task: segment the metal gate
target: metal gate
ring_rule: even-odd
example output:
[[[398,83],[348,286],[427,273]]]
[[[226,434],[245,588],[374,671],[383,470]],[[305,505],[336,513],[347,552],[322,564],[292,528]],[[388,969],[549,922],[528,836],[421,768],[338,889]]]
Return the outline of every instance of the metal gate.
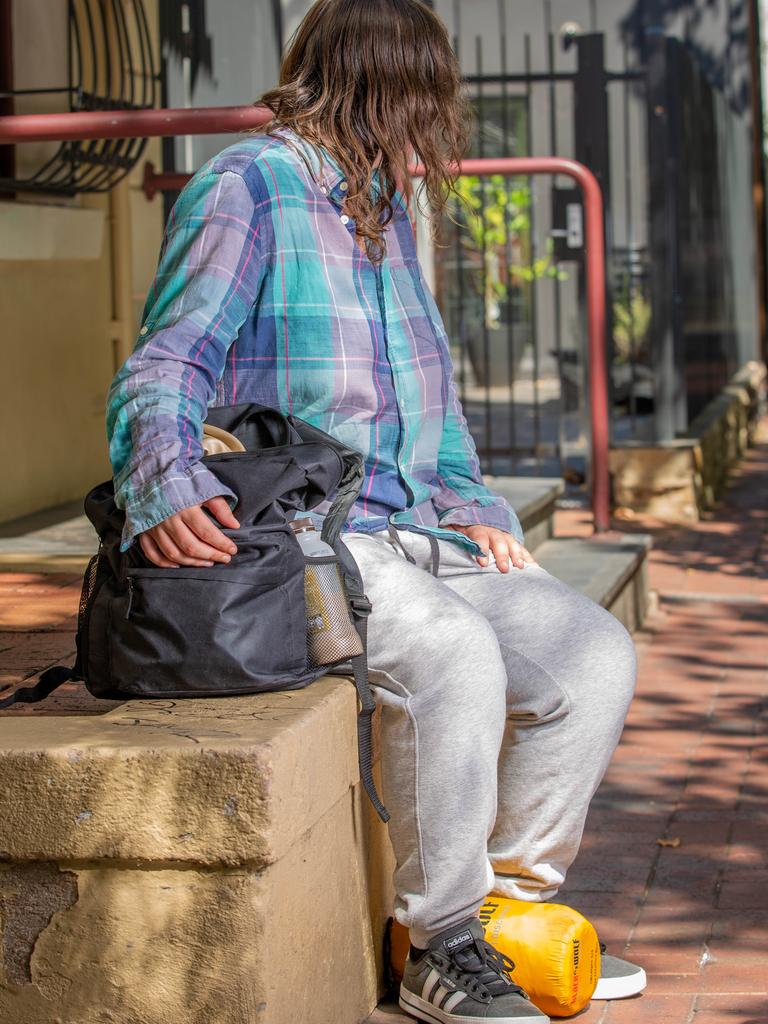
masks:
[[[749,126],[710,83],[679,41],[660,35],[649,40],[642,65],[625,46],[621,66],[606,68],[604,35],[597,33],[522,39],[522,67],[506,68],[506,29],[501,18],[496,69],[483,73],[483,42],[478,36],[466,80],[477,116],[471,156],[567,155],[587,165],[602,183],[606,212],[607,294],[612,444],[669,439],[683,430],[757,339],[754,263],[748,243],[738,254],[737,229],[749,231]],[[564,475],[574,496],[585,493],[588,464],[587,352],[584,306],[583,219],[580,197],[568,181],[500,177],[461,178],[459,186],[464,202],[453,202],[434,254],[435,290],[452,344],[460,396],[486,473]]]

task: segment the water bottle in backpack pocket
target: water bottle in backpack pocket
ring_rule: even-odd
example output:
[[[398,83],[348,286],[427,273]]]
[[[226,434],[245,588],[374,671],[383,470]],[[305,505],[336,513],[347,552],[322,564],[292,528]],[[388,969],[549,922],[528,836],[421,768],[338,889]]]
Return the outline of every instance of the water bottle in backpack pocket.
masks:
[[[305,587],[308,655],[310,662],[315,665],[333,664],[361,654],[363,650],[361,639],[350,618],[348,602],[341,576],[338,557],[333,548],[322,540],[310,517],[295,518],[290,524],[305,557]]]

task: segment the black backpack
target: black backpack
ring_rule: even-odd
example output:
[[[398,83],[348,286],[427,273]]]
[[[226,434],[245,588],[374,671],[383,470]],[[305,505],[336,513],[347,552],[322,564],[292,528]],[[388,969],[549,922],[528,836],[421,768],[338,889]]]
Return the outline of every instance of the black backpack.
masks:
[[[110,699],[209,697],[303,688],[319,677],[351,664],[359,700],[358,734],[361,781],[379,815],[385,822],[390,817],[377,795],[372,773],[371,718],[375,705],[369,688],[366,654],[366,619],[371,610],[356,563],[340,533],[364,480],[363,456],[307,422],[257,403],[209,409],[207,422],[234,435],[247,451],[203,456],[204,464],[239,497],[235,512],[241,529],[224,531],[238,544],[230,563],[206,567],[159,568],[148,561],[137,543],[120,553],[124,514],[115,504],[112,480],[92,488],[85,500],[85,513],[100,537],[100,548],[85,570],[77,627],[77,654],[73,668],[58,666],[44,672],[35,686],[19,689],[0,702],[0,708],[43,699],[66,680],[82,680],[93,696]],[[289,523],[293,512],[310,510],[335,493],[320,536],[336,553],[319,560],[338,561],[353,623],[362,641],[363,653],[333,664],[313,665],[308,656],[305,587],[305,556]]]

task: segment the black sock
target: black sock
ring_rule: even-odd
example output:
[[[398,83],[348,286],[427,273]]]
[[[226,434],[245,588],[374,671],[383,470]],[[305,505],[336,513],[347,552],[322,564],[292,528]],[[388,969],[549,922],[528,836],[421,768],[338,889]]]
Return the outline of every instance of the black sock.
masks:
[[[428,950],[417,947],[412,943],[410,945],[410,955],[412,960],[415,960],[421,957]]]

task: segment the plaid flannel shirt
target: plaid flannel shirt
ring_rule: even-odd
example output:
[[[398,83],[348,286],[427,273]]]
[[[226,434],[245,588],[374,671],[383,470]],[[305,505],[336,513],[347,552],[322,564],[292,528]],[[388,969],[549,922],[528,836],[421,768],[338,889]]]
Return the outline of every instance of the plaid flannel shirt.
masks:
[[[523,541],[519,519],[504,498],[491,492],[483,481],[475,447],[456,392],[447,337],[440,314],[418,262],[412,226],[402,192],[395,194],[395,217],[386,227],[387,254],[382,265],[374,266],[355,242],[355,222],[342,211],[348,182],[324,146],[322,168],[317,150],[292,130],[279,127],[277,139],[261,133],[231,145],[203,165],[180,194],[165,229],[157,270],[147,297],[136,347],[112,381],[107,402],[107,430],[117,503],[126,513],[123,550],[141,533],[180,510],[223,494],[234,508],[235,497],[202,462],[202,425],[209,407],[254,401],[303,418],[364,455],[366,480],[343,529],[370,532],[392,523],[419,532],[442,536],[478,555],[481,547],[461,533],[443,528],[447,523],[496,526]],[[319,523],[331,502],[326,501],[309,514]]]

